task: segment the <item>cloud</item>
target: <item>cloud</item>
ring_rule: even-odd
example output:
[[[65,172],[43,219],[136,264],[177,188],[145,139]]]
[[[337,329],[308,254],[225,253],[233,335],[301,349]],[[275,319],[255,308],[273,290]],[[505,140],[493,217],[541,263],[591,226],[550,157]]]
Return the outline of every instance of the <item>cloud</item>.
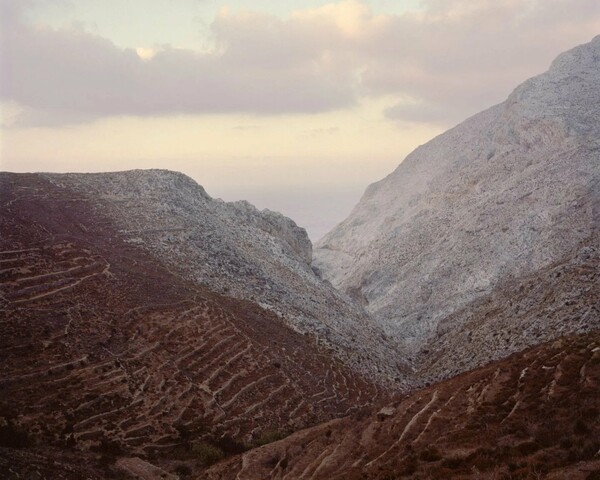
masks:
[[[143,60],[149,60],[153,58],[156,55],[157,51],[155,48],[138,47],[135,50],[139,58]]]
[[[308,133],[312,135],[331,135],[339,132],[341,130],[337,127],[328,127],[326,128],[319,128],[311,129]]]
[[[377,15],[363,2],[349,0],[294,12],[287,19],[257,12],[221,10],[210,27],[214,49],[200,52],[169,47],[124,49],[103,38],[77,29],[54,30],[21,22],[14,1],[2,0],[2,41],[0,56],[0,100],[17,102],[25,108],[24,123],[68,123],[115,115],[149,115],[223,113],[235,112],[260,114],[315,113],[353,106],[366,97],[388,97],[393,100],[384,115],[397,121],[451,123],[503,99],[518,82],[544,70],[559,52],[590,39],[600,31],[600,7],[597,0],[426,0],[419,10],[398,15]]]
[[[385,27],[374,31],[366,48],[370,59],[362,77],[362,85],[372,94],[404,94],[410,101],[402,101],[385,112],[388,117],[409,120],[455,122],[486,107],[503,100],[517,84],[529,77],[545,70],[557,54],[580,43],[588,41],[600,31],[600,4],[594,0],[477,0],[425,0],[421,11],[391,18]]]
[[[321,112],[351,105],[355,102],[354,82],[347,80],[346,72],[339,71],[317,48],[310,49],[298,42],[295,56],[290,49],[293,38],[287,38],[285,46],[278,48],[284,28],[272,18],[256,15],[217,18],[213,26],[219,48],[214,52],[198,52],[166,46],[152,51],[118,48],[111,41],[77,29],[59,30],[16,23],[3,26],[0,64],[0,98],[5,101],[16,101],[27,109],[26,123],[43,122],[54,117],[59,123],[69,119],[90,118],[117,115],[146,115],[245,112],[268,114]]]
[[[397,119],[408,122],[421,123],[445,124],[454,120],[453,110],[444,108],[440,105],[423,102],[417,103],[412,103],[398,102],[398,103],[384,110],[384,114],[387,118],[395,120]]]

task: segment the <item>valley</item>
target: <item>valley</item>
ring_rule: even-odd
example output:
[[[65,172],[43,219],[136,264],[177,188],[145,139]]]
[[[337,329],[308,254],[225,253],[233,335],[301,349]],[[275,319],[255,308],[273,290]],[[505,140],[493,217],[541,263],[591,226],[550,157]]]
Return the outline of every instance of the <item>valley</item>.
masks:
[[[505,102],[483,111],[415,150],[386,178],[370,186],[349,217],[313,246],[304,229],[278,212],[257,209],[246,201],[228,202],[211,197],[201,185],[182,173],[161,169],[98,173],[0,173],[0,477],[8,479],[238,480],[287,479],[475,479],[506,480],[553,479],[598,480],[600,472],[600,37],[559,55],[548,71],[519,85]]]

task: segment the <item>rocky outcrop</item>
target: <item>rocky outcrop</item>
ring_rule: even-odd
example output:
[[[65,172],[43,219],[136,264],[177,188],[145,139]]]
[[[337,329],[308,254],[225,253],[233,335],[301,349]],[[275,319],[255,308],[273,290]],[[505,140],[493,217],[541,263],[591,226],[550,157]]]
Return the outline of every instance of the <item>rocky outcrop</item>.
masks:
[[[500,313],[499,291],[528,282],[537,274],[558,264],[578,263],[579,268],[597,271],[598,264],[577,256],[587,248],[597,248],[600,241],[600,36],[559,56],[547,72],[523,83],[504,102],[477,115],[415,150],[390,176],[370,186],[349,217],[321,240],[314,251],[314,264],[333,285],[356,299],[420,367],[426,359],[427,344],[440,345],[436,338],[448,331],[469,331],[480,320],[481,304],[487,300],[496,304]],[[458,371],[475,365],[468,359],[473,353],[480,363],[561,333],[599,327],[598,309],[578,300],[566,310],[554,304],[553,322],[525,305],[531,298],[521,294],[511,307],[530,312],[530,318],[513,317],[514,335],[505,343],[495,346],[491,357],[486,345],[495,329],[499,335],[505,326],[491,312],[486,324],[490,334],[472,336],[482,340],[452,360],[464,364]],[[558,295],[564,287],[558,277],[545,283],[546,296]],[[532,335],[527,329],[533,324],[540,335]],[[549,300],[540,299],[540,313]],[[462,347],[459,343],[451,348],[457,353]]]
[[[598,330],[600,312],[600,253],[597,248],[588,245],[576,249],[560,260],[528,276],[519,278],[517,282],[509,280],[499,284],[490,294],[477,298],[445,318],[439,323],[434,336],[419,351],[416,358],[419,369],[416,373],[415,383],[421,385],[443,378],[447,378],[525,348],[572,332],[579,333]]]
[[[227,204],[235,209],[243,223],[254,226],[277,238],[286,243],[289,248],[300,258],[310,265],[312,261],[312,244],[304,228],[299,227],[294,221],[277,212],[266,209],[260,211],[247,201],[238,201]]]

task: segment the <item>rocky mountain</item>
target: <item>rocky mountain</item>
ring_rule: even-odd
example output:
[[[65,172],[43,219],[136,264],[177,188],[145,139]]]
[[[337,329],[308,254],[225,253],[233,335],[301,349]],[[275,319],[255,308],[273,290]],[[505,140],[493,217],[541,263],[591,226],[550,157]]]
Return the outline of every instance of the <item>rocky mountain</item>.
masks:
[[[10,479],[324,479],[598,479],[600,474],[600,232],[600,41],[599,37],[560,56],[547,72],[522,84],[505,102],[470,119],[416,150],[387,178],[369,187],[351,216],[321,241],[314,253],[304,230],[278,213],[258,210],[246,202],[228,203],[214,199],[186,175],[162,170],[91,174],[0,174],[0,477]]]
[[[361,308],[316,275],[311,268],[312,246],[305,231],[289,219],[276,212],[258,210],[246,201],[227,203],[210,197],[201,186],[183,174],[161,170],[137,170],[124,172],[93,174],[46,174],[42,177],[57,187],[68,189],[87,199],[94,211],[111,221],[124,241],[145,250],[166,265],[173,274],[228,296],[251,301],[272,312],[284,323],[297,331],[314,337],[352,368],[378,378],[381,383],[405,383],[406,368],[379,326],[373,323]]]
[[[397,341],[416,368],[422,368],[421,380],[440,379],[564,333],[590,330],[600,326],[598,290],[598,258],[600,214],[600,36],[559,56],[547,72],[522,83],[505,102],[482,112],[415,150],[386,178],[370,186],[349,217],[316,244],[313,263],[325,279],[363,304],[367,312]]]
[[[207,459],[239,452],[304,427],[347,414],[388,395],[385,390],[347,367],[313,338],[288,328],[275,313],[252,302],[225,296],[174,273],[156,257],[132,240],[132,230],[139,227],[136,211],[131,210],[132,223],[126,232],[84,194],[51,181],[43,174],[0,174],[0,407],[0,478],[131,478],[125,472],[152,471],[171,477],[179,470],[201,471]],[[295,226],[278,215],[265,214],[264,226],[296,238]],[[188,182],[184,177],[160,173],[158,178]],[[304,248],[300,242],[288,246],[289,250]]]
[[[289,480],[325,479],[340,480],[382,480],[408,478],[419,479],[503,479],[594,480],[600,473],[600,396],[600,335],[596,333],[563,338],[518,354],[488,366],[453,378],[382,405],[296,433],[283,440],[248,452],[213,466],[203,478],[250,480],[274,479]]]

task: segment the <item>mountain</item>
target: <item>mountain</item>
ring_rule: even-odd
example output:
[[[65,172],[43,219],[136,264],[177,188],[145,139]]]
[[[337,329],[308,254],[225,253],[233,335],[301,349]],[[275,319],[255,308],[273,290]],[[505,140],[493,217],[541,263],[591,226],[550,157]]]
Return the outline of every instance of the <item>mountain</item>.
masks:
[[[393,345],[358,305],[317,276],[311,268],[312,246],[305,231],[288,218],[268,210],[259,211],[246,201],[226,203],[210,197],[201,186],[183,174],[162,170],[136,170],[124,172],[92,174],[44,174],[43,178],[57,187],[69,189],[88,201],[93,210],[114,224],[124,242],[137,246],[157,258],[175,275],[231,297],[252,301],[275,314],[282,322],[300,333],[314,337],[352,368],[379,379],[381,383],[405,384],[406,370]]]
[[[334,286],[356,299],[400,346],[421,374],[417,374],[422,381],[444,378],[564,333],[596,329],[600,324],[598,289],[598,258],[600,214],[600,36],[557,57],[548,71],[523,83],[502,103],[474,116],[412,152],[388,177],[370,186],[349,217],[315,245],[314,266]]]
[[[596,333],[566,337],[512,356],[506,359],[367,410],[298,432],[280,441],[245,453],[213,466],[203,478],[253,480],[271,479],[292,480],[315,479],[348,480],[384,480],[405,478],[422,479],[503,479],[594,480],[600,473],[600,396],[600,334]]]
[[[10,479],[265,479],[390,479],[394,478],[597,479],[600,471],[600,277],[600,189],[600,39],[560,55],[548,72],[524,83],[505,102],[470,119],[416,150],[387,178],[369,187],[351,216],[321,241],[314,253],[304,230],[277,212],[259,211],[246,202],[227,203],[210,197],[201,186],[181,173],[159,170],[88,174],[0,174],[0,477]]]
[[[0,175],[0,386],[0,478],[129,478],[122,471],[152,469],[163,472],[184,468],[200,469],[207,454],[228,455],[318,422],[345,415],[388,395],[386,390],[347,367],[324,346],[286,326],[276,314],[252,302],[229,297],[170,272],[170,267],[132,239],[132,230],[140,229],[139,211],[130,210],[131,223],[126,231],[101,212],[101,208],[80,191],[57,185],[60,176],[4,173]],[[160,173],[158,179],[189,181],[182,176]],[[276,220],[287,226],[291,223],[277,216]],[[126,463],[117,468],[115,458]]]

